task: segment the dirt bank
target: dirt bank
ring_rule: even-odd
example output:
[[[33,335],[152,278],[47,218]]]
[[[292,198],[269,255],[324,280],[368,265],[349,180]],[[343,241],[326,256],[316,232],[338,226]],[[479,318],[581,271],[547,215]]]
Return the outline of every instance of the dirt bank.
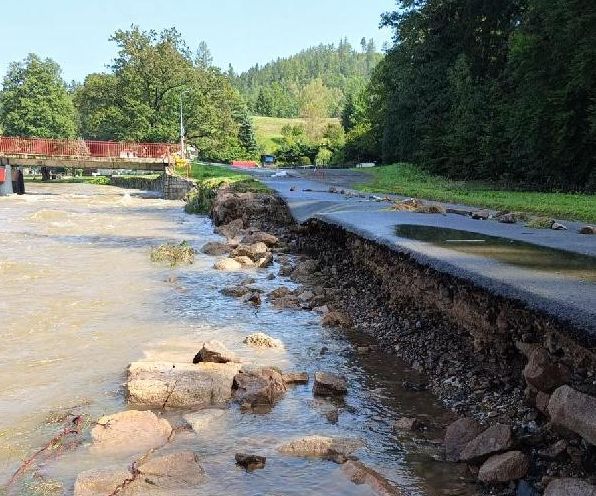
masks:
[[[398,356],[427,376],[427,384],[414,384],[413,388],[430,389],[448,406],[460,415],[482,423],[469,439],[481,446],[483,439],[476,440],[475,435],[490,426],[510,430],[513,436],[491,452],[471,454],[466,461],[474,473],[480,469],[480,478],[486,482],[485,490],[494,494],[536,494],[521,489],[542,491],[555,478],[572,477],[593,481],[596,474],[596,451],[594,446],[596,431],[595,411],[591,411],[596,393],[596,358],[590,343],[577,339],[574,330],[517,302],[493,295],[467,281],[449,276],[419,264],[406,255],[363,239],[338,227],[316,221],[300,226],[294,225],[282,201],[272,195],[236,194],[220,190],[214,201],[211,215],[216,225],[223,225],[240,218],[244,226],[274,233],[281,241],[278,256],[290,253],[315,260],[308,271],[281,266],[320,297],[318,301],[346,316],[351,335],[365,334],[374,338],[388,358]],[[514,478],[510,469],[505,475],[498,471],[511,465],[519,472]],[[462,439],[471,432],[462,432]]]

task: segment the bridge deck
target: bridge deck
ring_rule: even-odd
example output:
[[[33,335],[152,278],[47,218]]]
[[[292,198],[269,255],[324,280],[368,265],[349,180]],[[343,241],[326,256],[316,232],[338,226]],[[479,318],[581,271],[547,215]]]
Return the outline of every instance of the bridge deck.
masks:
[[[12,165],[30,167],[35,166],[102,169],[164,170],[173,160],[173,155],[180,150],[179,144],[163,143],[144,143],[122,142],[70,139],[51,139],[4,137],[0,136],[0,163],[8,163]]]
[[[136,170],[163,171],[170,163],[168,157],[164,158],[112,157],[53,157],[33,155],[5,155],[0,157],[0,165],[7,161],[13,166],[34,167],[59,167],[83,169],[110,169],[114,170],[119,169]]]

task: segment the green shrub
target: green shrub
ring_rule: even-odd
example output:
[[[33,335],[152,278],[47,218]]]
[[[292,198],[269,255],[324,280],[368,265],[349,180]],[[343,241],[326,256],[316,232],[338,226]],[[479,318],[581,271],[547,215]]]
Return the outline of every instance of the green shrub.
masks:
[[[110,185],[111,183],[111,178],[106,176],[98,176],[90,178],[86,181],[90,184],[99,185]]]
[[[199,186],[188,194],[186,198],[185,212],[191,214],[205,214],[209,212],[216,194],[217,190],[212,188]]]
[[[298,160],[298,165],[306,166],[311,165],[311,161],[309,157],[307,156],[300,156]]]
[[[333,155],[332,151],[326,148],[321,148],[318,153],[316,157],[316,164],[319,166],[326,166],[330,164],[332,159]]]

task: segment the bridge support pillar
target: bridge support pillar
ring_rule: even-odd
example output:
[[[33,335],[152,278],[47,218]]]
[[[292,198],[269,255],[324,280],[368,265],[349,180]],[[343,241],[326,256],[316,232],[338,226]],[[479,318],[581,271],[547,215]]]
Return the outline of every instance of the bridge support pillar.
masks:
[[[0,159],[0,169],[3,169],[4,173],[4,181],[0,183],[0,196],[4,196],[9,195],[13,193],[12,180],[12,169],[7,159]]]

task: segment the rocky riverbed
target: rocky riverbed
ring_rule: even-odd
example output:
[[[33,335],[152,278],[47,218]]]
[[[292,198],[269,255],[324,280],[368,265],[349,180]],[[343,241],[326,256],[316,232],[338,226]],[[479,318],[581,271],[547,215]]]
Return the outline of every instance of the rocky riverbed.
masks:
[[[143,353],[115,374],[121,377],[122,388],[109,391],[111,402],[88,400],[54,412],[42,431],[51,434],[39,449],[30,449],[4,489],[7,494],[98,496],[105,495],[277,494],[408,495],[537,494],[594,496],[594,430],[593,357],[590,350],[564,336],[554,324],[513,306],[508,323],[486,341],[474,326],[473,312],[489,304],[468,286],[460,322],[456,311],[441,312],[433,302],[458,293],[457,283],[327,225],[296,226],[281,201],[273,195],[218,191],[211,214],[218,236],[201,236],[202,244],[189,243],[198,252],[194,266],[158,269],[171,293],[163,302],[163,331],[159,345],[134,344]],[[177,335],[169,321],[190,329]],[[492,302],[498,309],[507,302]]]
[[[419,265],[412,260],[336,227],[315,221],[305,226],[291,225],[280,212],[251,219],[238,215],[241,205],[256,201],[254,195],[233,195],[221,193],[213,206],[214,218],[232,246],[241,238],[229,226],[252,226],[275,233],[281,275],[288,275],[302,285],[293,291],[281,286],[267,296],[278,307],[305,310],[321,314],[321,324],[340,328],[357,343],[364,335],[374,337],[373,344],[357,347],[360,353],[369,353],[371,349],[380,349],[387,357],[400,356],[425,376],[423,382],[403,385],[415,391],[430,389],[462,418],[441,428],[445,428],[445,458],[450,461],[464,463],[477,478],[483,491],[492,494],[593,494],[596,475],[596,360],[591,346],[563,324],[525,308],[521,304],[494,297],[466,282],[456,280]],[[415,431],[424,428],[424,421],[414,417],[398,419],[397,430]],[[251,303],[251,295],[229,287],[227,293]],[[263,208],[285,211],[275,198],[264,203]],[[290,252],[300,257],[296,263],[287,257]]]

